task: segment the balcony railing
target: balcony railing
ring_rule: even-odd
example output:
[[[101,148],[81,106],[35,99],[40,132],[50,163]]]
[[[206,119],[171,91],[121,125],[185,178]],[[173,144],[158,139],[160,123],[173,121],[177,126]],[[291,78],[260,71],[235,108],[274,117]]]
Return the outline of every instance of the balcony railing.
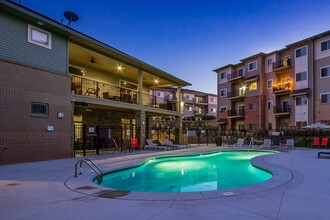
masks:
[[[196,98],[195,103],[196,104],[208,104],[207,100],[206,99]]]
[[[238,110],[230,110],[226,111],[228,112],[228,117],[243,117],[245,116],[245,112],[244,109],[240,109]]]
[[[277,105],[279,106],[274,106],[274,114],[282,114],[286,113],[289,114],[290,112],[290,105],[283,105],[285,106],[281,105]]]
[[[227,98],[237,98],[241,97],[244,98],[246,94],[246,90],[233,90],[235,91],[227,92]]]
[[[227,80],[230,81],[236,79],[244,78],[245,76],[245,71],[238,71],[227,75]]]
[[[273,85],[273,93],[276,93],[288,91],[288,92],[292,90],[291,81],[292,80],[286,80],[285,82],[279,83]]]
[[[143,93],[143,105],[146,106],[163,109],[174,111],[177,111],[177,102],[173,100],[169,100],[156,96],[145,93]]]
[[[138,91],[130,89],[112,85],[105,83],[87,79],[80,77],[76,76],[72,76],[71,81],[71,90],[73,94],[77,94],[79,95],[92,97],[100,99],[110,100],[120,102],[135,104],[139,104],[139,95]],[[156,108],[166,109],[169,110],[176,111],[176,101],[169,101],[166,99],[155,96],[148,94],[143,93],[143,97],[142,98],[144,106],[150,106]]]
[[[290,67],[290,58],[285,58],[280,61],[277,61],[273,63],[273,70],[276,70],[277,69]]]

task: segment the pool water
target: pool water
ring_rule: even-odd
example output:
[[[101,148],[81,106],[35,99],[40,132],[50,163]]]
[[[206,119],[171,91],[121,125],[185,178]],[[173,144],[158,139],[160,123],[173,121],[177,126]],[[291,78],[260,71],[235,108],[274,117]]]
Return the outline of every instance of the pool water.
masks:
[[[253,166],[250,160],[254,157],[268,154],[272,154],[275,152],[257,151],[224,151],[210,154],[196,155],[192,156],[166,157],[152,158],[147,160],[142,164],[136,167],[120,171],[112,172],[105,175],[101,186],[123,190],[142,192],[191,192],[217,190],[236,188],[260,183],[272,177],[271,173]]]

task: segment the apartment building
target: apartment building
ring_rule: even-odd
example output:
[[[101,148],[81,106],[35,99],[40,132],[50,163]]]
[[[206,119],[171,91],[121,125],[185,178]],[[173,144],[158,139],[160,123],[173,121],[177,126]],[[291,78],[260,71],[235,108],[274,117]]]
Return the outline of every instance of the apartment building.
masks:
[[[330,123],[330,89],[329,85],[330,81],[330,31],[327,31],[288,45],[284,48],[267,54],[263,53],[259,53],[243,59],[238,64],[229,64],[214,70],[217,74],[218,94],[218,107],[217,120],[221,129],[248,130],[266,130],[275,131],[293,128],[301,128],[305,125],[320,121]]]
[[[166,106],[154,105],[150,92],[156,82],[159,87],[171,85],[175,90],[177,94],[181,95],[181,88],[190,84],[183,80],[150,65],[97,40],[25,7],[10,1],[0,0],[0,122],[0,164],[45,160],[71,157],[78,151],[97,153],[108,148],[112,138],[118,138],[122,143],[129,141],[133,138],[137,139],[139,147],[143,147],[148,134],[146,128],[151,117],[156,116],[176,116],[181,120],[180,102],[173,102]],[[179,131],[177,139],[181,139]]]
[[[181,94],[182,95],[178,96],[177,89],[170,87],[165,87],[163,88],[154,88],[151,92],[151,96],[155,98],[153,98],[155,105],[162,106],[171,106],[171,103],[176,102],[180,102],[182,107],[181,112],[183,117],[190,117],[194,116],[199,117],[205,115],[211,115],[216,117],[217,113],[217,95],[193,90],[185,89],[181,89]]]

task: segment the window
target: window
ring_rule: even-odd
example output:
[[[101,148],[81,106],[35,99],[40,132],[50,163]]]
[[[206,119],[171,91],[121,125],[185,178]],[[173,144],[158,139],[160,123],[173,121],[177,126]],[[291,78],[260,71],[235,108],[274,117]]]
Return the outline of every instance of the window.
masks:
[[[300,96],[302,97],[297,97],[296,100],[296,106],[307,105],[307,97],[305,96]]]
[[[257,90],[257,82],[252,82],[249,87],[249,89],[250,91]]]
[[[267,101],[267,109],[271,109],[273,104],[273,103],[272,99],[271,101]]]
[[[268,123],[268,130],[272,130],[272,123]]]
[[[297,49],[296,52],[296,58],[298,58],[302,56],[305,56],[307,52],[307,47],[302,47],[304,48]]]
[[[211,111],[212,113],[216,112],[216,109],[212,108],[211,107]]]
[[[241,131],[245,130],[244,129],[244,124],[239,124],[238,126],[238,130]]]
[[[186,106],[186,110],[188,111],[192,111],[192,106]]]
[[[69,68],[69,73],[74,74],[72,75],[84,76],[84,69],[80,67],[70,65]]]
[[[157,96],[160,97],[161,95],[161,93],[159,92],[157,92]]]
[[[215,102],[215,98],[211,98],[211,102]]]
[[[227,77],[227,73],[226,72],[222,72],[220,75],[220,79],[226,79]]]
[[[272,66],[273,62],[272,59],[268,59],[267,61],[267,65],[268,67]]]
[[[257,106],[255,103],[252,103],[248,106],[250,106],[250,110],[256,110]]]
[[[51,49],[51,33],[36,27],[31,25],[28,25],[28,42],[50,49]]]
[[[250,131],[251,130],[256,130],[257,129],[257,125],[255,124],[249,124]]]
[[[325,68],[321,68],[321,78],[329,77],[330,75],[330,67],[323,67]]]
[[[48,104],[44,103],[42,103],[32,102],[31,105],[31,113],[34,115],[40,115],[47,116],[48,114]]]
[[[297,73],[296,76],[296,82],[307,80],[307,72],[300,72],[302,73]]]
[[[321,97],[321,103],[330,103],[330,93],[324,93],[320,95]]]
[[[189,100],[190,98],[190,96],[188,95],[186,95],[186,100]]]
[[[330,49],[330,40],[326,41],[321,43],[321,51],[324,51]]]
[[[227,94],[227,89],[223,89],[221,90],[220,91],[220,95],[221,97],[225,97]]]
[[[244,77],[245,75],[245,69],[243,68],[241,69],[239,69],[238,72],[239,77]]]
[[[297,128],[301,129],[302,128],[305,126],[307,126],[307,121],[298,121],[300,122],[296,122],[296,124]]]
[[[225,106],[221,107],[220,108],[220,113],[226,113],[227,109],[227,107]]]
[[[249,70],[250,71],[258,69],[257,68],[257,61],[253,61],[255,62],[252,62],[248,64]]]
[[[267,80],[267,87],[268,89],[272,89],[273,80],[271,79],[272,80]]]

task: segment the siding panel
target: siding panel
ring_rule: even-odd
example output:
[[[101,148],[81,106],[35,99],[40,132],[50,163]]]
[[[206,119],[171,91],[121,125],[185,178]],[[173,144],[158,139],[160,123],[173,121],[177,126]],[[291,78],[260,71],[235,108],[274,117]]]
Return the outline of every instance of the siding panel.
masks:
[[[27,42],[28,23],[3,12],[0,12],[0,56],[10,60],[21,62],[32,66],[47,69],[47,70],[65,74],[67,74],[67,42],[65,37],[52,33],[52,48],[50,49],[44,48],[40,46]]]

